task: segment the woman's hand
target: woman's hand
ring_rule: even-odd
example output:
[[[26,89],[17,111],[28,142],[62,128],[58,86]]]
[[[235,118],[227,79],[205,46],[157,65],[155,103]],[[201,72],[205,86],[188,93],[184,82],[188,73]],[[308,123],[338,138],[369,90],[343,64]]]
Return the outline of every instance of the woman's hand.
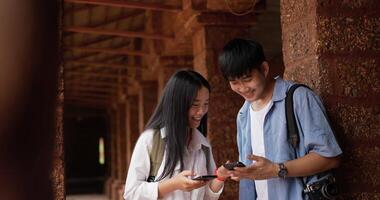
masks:
[[[193,180],[187,177],[190,176],[194,176],[195,174],[188,170],[184,170],[186,171],[183,171],[174,177],[172,178],[175,186],[178,187],[175,189],[177,189],[188,192],[198,188],[202,187],[206,185],[208,181],[197,180]]]
[[[223,165],[221,166],[216,170],[216,174],[218,177],[218,179],[223,180],[225,180],[229,178],[230,176],[228,168],[227,170]],[[229,163],[229,161],[226,162]]]

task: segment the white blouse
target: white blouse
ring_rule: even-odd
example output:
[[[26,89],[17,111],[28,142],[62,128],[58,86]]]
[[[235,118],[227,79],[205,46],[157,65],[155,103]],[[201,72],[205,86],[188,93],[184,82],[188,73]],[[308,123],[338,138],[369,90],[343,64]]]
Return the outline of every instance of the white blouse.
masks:
[[[154,200],[158,199],[158,182],[148,182],[146,181],[149,175],[150,167],[150,162],[149,153],[152,148],[152,143],[154,131],[150,129],[141,134],[135,146],[132,156],[128,172],[123,196],[125,200]],[[206,157],[202,149],[202,145],[209,147],[211,152],[211,147],[207,140],[197,129],[193,129],[192,139],[189,145],[185,150],[184,161],[184,170],[192,170],[198,175],[206,175],[207,173]],[[223,189],[223,188],[215,194],[211,189],[208,183],[206,186],[193,190],[190,192],[186,192],[179,190],[174,191],[168,194],[162,199],[167,200],[214,200],[218,199]],[[163,161],[160,166],[156,177],[163,173],[164,166],[164,162],[166,158],[166,149],[165,151]],[[210,166],[213,172],[215,169],[215,162],[211,153],[210,160]],[[172,175],[174,176],[180,173],[180,165],[178,162]],[[165,138],[166,134],[164,129],[161,129],[161,137]],[[167,176],[161,181],[169,179]]]

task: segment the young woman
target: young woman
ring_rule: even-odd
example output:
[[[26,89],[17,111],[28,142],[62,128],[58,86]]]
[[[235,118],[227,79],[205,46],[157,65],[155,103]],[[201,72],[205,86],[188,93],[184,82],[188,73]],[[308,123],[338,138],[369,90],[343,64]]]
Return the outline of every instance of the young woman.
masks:
[[[210,145],[206,138],[206,129],[210,87],[208,82],[199,73],[189,70],[182,70],[175,73],[169,80],[165,88],[162,96],[154,112],[146,126],[145,130],[140,136],[136,144],[131,160],[127,177],[124,194],[124,198],[130,200],[148,200],[163,199],[170,200],[179,199],[183,200],[218,199],[223,187],[223,181],[229,176],[222,172],[218,173],[217,172]],[[154,141],[155,134],[159,134],[160,141],[164,141],[164,150],[162,161],[159,165],[158,171],[156,177],[148,177],[151,173],[151,155]],[[209,174],[220,174],[217,178],[210,181],[192,180],[192,177],[196,175],[211,175]]]

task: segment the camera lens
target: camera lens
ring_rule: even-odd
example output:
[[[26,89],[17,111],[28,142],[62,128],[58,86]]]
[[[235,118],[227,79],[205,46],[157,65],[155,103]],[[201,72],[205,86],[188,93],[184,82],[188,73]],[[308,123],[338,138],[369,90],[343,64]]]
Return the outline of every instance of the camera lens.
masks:
[[[328,199],[332,199],[331,200],[335,199],[335,197],[338,193],[338,188],[333,184],[326,184],[328,185],[324,185],[321,189],[321,193],[324,194],[322,195]]]

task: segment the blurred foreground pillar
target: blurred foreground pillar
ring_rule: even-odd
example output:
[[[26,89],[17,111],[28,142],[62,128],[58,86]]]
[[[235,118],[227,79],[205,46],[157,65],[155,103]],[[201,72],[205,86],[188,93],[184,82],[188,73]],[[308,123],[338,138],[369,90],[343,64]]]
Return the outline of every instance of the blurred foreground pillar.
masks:
[[[59,40],[58,21],[59,1],[43,0],[31,0],[27,1],[17,0],[1,0],[0,5],[0,136],[0,199],[12,200],[35,199],[47,200],[54,199],[53,186],[51,176],[52,170],[54,141],[56,133],[62,134],[62,128],[56,129],[56,109],[58,62],[58,44]],[[63,190],[63,182],[54,185],[61,185],[59,190]],[[61,126],[61,121],[57,119],[57,125]],[[62,196],[64,192],[57,192]]]

